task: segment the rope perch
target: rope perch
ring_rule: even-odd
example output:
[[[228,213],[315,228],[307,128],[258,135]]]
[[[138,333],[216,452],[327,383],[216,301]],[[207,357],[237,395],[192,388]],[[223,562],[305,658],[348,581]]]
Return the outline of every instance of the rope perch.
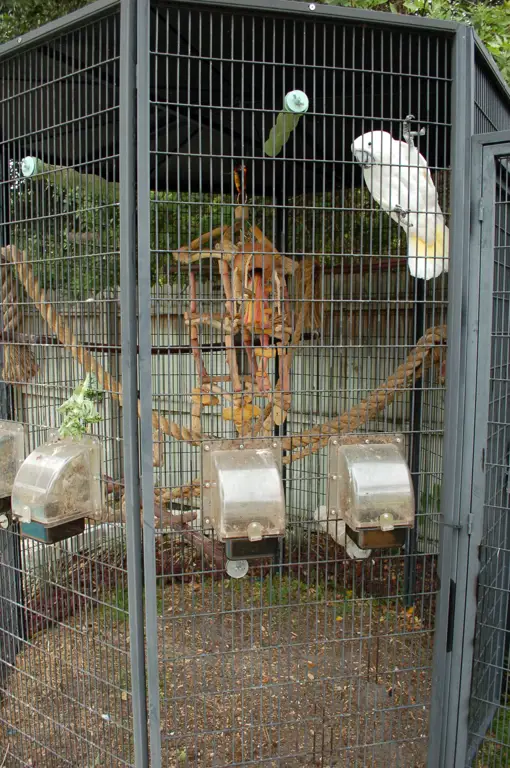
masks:
[[[301,435],[282,439],[282,448],[290,453],[283,458],[283,463],[288,465],[317,452],[326,445],[331,434],[346,434],[352,432],[372,419],[394,401],[397,394],[407,391],[410,384],[419,380],[427,368],[438,362],[444,352],[447,339],[447,325],[440,325],[428,330],[409,354],[406,359],[388,379],[365,399],[336,418],[305,432]],[[167,502],[177,498],[187,498],[200,495],[200,479],[196,478],[191,485],[169,489],[162,491],[161,500]]]
[[[283,459],[284,464],[290,464],[317,452],[326,445],[331,434],[344,434],[352,432],[372,419],[394,401],[397,394],[407,391],[411,383],[420,379],[426,369],[439,361],[447,339],[446,324],[428,330],[393,374],[366,398],[339,416],[300,435],[283,438],[281,442],[283,450],[289,452]],[[68,348],[75,359],[81,364],[85,371],[95,374],[101,387],[109,392],[122,405],[122,387],[79,342],[63,318],[54,308],[34,275],[25,253],[14,246],[0,248],[4,261],[13,265],[25,290],[61,344]],[[198,445],[203,441],[215,439],[195,428],[189,429],[169,420],[153,411],[152,422],[154,433],[158,435],[164,434],[176,440]],[[200,496],[200,479],[195,479],[191,485],[170,489],[160,489],[160,500],[166,504],[173,499]],[[303,313],[295,327],[288,356],[290,362],[300,339],[306,320]],[[253,426],[253,436],[255,436],[271,413],[278,400],[277,391],[258,421]],[[313,280],[307,280],[304,284],[304,304],[311,302]],[[289,405],[286,398],[290,393],[280,391],[281,407],[286,410]],[[138,400],[138,413],[142,409]]]

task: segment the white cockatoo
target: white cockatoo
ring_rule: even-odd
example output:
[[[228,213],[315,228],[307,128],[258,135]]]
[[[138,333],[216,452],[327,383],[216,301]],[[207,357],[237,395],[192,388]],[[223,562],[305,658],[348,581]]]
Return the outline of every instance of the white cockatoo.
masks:
[[[363,167],[364,180],[372,197],[406,232],[409,271],[414,277],[429,280],[448,270],[449,234],[438,201],[437,193],[426,160],[413,145],[395,139],[386,131],[371,131],[360,136],[350,145],[355,158]]]
[[[335,542],[345,549],[348,556],[352,559],[367,559],[371,554],[371,550],[364,550],[358,547],[350,538],[346,532],[345,522],[339,519],[333,518],[328,519],[328,512],[326,506],[319,506],[314,512],[314,518],[317,522],[320,530],[328,533]]]

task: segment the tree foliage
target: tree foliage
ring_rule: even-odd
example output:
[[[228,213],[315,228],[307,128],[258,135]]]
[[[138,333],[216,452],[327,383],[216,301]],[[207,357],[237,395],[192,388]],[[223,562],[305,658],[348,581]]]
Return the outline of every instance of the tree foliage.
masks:
[[[0,42],[5,42],[34,29],[65,14],[87,5],[90,0],[7,0],[7,2],[0,2]]]
[[[101,180],[97,183],[82,179],[79,173],[65,174],[41,173],[30,179],[23,178],[18,163],[11,162],[10,174],[11,235],[14,242],[27,253],[37,277],[46,289],[57,290],[69,300],[82,300],[119,286],[119,208],[118,189]],[[366,188],[338,195],[316,195],[313,201],[298,195],[293,202],[295,209],[292,234],[295,249],[304,253],[341,254],[377,253],[382,256],[401,252],[400,232],[386,215],[374,210]],[[176,280],[185,281],[186,269],[176,277],[172,251],[230,218],[236,201],[224,196],[184,195],[169,191],[150,194],[152,284],[161,286]],[[322,0],[330,4],[455,20],[472,24],[510,83],[510,0],[470,2],[461,0]],[[89,0],[0,0],[0,41],[11,39],[64,14],[86,5]],[[256,221],[271,238],[274,233],[274,222],[269,208],[258,207]],[[340,224],[343,209],[356,211],[346,228]],[[370,228],[366,226],[366,214],[370,210]],[[444,199],[441,206],[448,208]],[[324,256],[325,261],[335,256]]]
[[[496,61],[505,78],[510,84],[510,0],[318,0],[331,5],[362,8],[410,15],[427,16],[440,19],[450,19],[472,25]],[[11,39],[56,18],[86,5],[90,0],[10,0],[0,3],[0,42]]]
[[[327,4],[361,8],[405,14],[425,16],[442,19],[451,19],[472,25],[496,61],[508,82],[510,82],[510,0],[342,0],[321,0]],[[10,0],[0,3],[0,42],[11,39],[56,18],[86,5],[90,0]]]
[[[429,17],[446,20],[453,20],[473,26],[480,38],[494,58],[504,77],[510,84],[510,0],[441,0],[324,0],[327,4],[340,6],[361,8],[403,14]]]

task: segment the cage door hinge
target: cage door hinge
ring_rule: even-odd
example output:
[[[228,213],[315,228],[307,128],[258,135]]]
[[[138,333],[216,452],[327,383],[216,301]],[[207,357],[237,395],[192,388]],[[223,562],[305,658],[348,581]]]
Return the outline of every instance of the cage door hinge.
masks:
[[[471,536],[473,527],[473,514],[470,512],[467,517],[467,532],[468,536]]]
[[[480,198],[479,202],[478,217],[478,218],[481,223],[484,219],[484,202],[483,198]]]
[[[456,583],[454,580],[450,580],[448,615],[447,635],[446,642],[446,652],[449,653],[453,650],[454,629],[456,596]]]

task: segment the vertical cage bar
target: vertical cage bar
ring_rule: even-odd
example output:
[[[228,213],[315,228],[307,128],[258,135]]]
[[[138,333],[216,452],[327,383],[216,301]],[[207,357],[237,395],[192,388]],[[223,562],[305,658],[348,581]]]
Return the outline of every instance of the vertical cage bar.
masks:
[[[123,461],[125,490],[130,648],[135,764],[137,768],[145,768],[148,764],[147,714],[146,699],[144,633],[142,544],[141,534],[138,415],[137,330],[136,209],[136,32],[137,0],[121,0],[120,51],[120,262],[121,318],[123,405],[122,414],[125,443]]]
[[[4,689],[16,663],[16,658],[21,642],[25,635],[24,629],[23,592],[21,574],[21,548],[18,523],[12,522],[8,530],[0,530],[0,573],[0,689]],[[9,198],[7,185],[2,185],[0,192],[0,246],[8,245],[8,222]],[[12,419],[12,386],[0,380],[0,419]],[[0,180],[5,181],[9,175],[8,161],[5,149],[0,152]],[[0,499],[0,514],[6,515],[11,519],[11,508],[10,497]],[[0,371],[4,365],[4,343],[0,345]],[[5,330],[0,316],[0,327],[3,335]]]
[[[410,425],[411,433],[410,469],[412,476],[415,498],[419,498],[422,412],[422,380],[415,382],[411,405],[411,421]],[[414,604],[416,588],[417,540],[418,534],[416,526],[406,534],[406,553],[404,579],[405,602],[408,607]],[[415,336],[416,342],[422,337],[426,330],[425,308],[426,292],[424,281],[420,280],[416,287],[415,298],[417,304],[415,318],[416,327]]]
[[[154,483],[152,457],[153,436],[152,431],[152,363],[151,308],[151,233],[150,210],[150,171],[151,163],[150,140],[150,49],[151,7],[150,0],[137,0],[137,142],[138,245],[139,378],[141,426],[140,430],[143,518],[143,537],[146,633],[148,645],[147,652],[148,706],[151,764],[155,768],[161,767],[161,747],[159,691],[156,574],[156,558],[154,524]]]
[[[467,517],[471,496],[470,475],[471,471],[473,430],[473,407],[476,383],[477,319],[476,265],[468,259],[471,206],[470,195],[471,139],[473,128],[474,41],[472,31],[466,27],[458,26],[453,52],[452,132],[451,173],[451,229],[448,318],[448,360],[445,411],[444,478],[441,497],[440,577],[441,581],[434,648],[433,685],[428,762],[429,768],[439,765],[453,765],[458,717],[458,692],[461,663],[458,653],[451,653],[461,639],[463,605],[465,598],[468,537]],[[451,602],[452,581],[455,586],[455,601]],[[453,631],[453,643],[447,645],[448,634]]]

